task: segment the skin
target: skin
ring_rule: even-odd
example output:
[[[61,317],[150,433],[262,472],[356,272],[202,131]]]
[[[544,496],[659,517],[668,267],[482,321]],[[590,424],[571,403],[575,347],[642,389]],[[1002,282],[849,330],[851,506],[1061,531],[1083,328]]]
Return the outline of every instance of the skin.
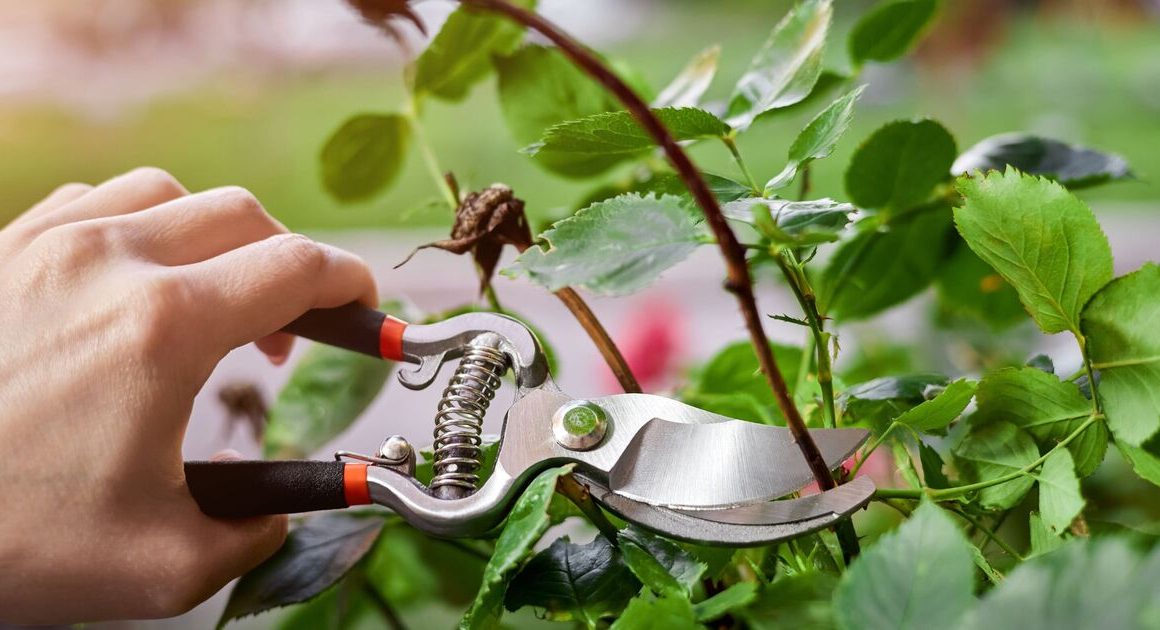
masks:
[[[228,521],[203,516],[190,495],[183,476],[181,447],[194,398],[218,362],[232,349],[253,342],[276,364],[286,359],[292,337],[276,332],[310,308],[339,306],[356,300],[374,306],[377,292],[369,269],[355,256],[287,232],[249,192],[235,187],[191,194],[166,172],[146,167],[96,185],[66,184],[0,231],[0,507],[0,622],[35,624],[166,617],[185,612],[272,554],[283,542],[288,524],[284,516]]]

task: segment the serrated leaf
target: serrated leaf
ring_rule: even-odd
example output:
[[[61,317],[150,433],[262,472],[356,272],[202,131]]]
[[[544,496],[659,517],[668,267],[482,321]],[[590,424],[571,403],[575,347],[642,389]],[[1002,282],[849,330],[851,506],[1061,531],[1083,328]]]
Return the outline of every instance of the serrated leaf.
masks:
[[[1160,616],[1160,599],[1156,599],[1156,584],[1160,583],[1160,546],[1145,554],[1135,549],[1123,538],[1107,537],[1095,539],[1077,539],[1054,552],[1023,563],[1010,573],[1003,584],[983,597],[965,628],[983,630],[999,628],[1018,628],[1022,630],[1057,630],[1061,628],[1154,628]]]
[[[731,126],[744,129],[763,113],[795,104],[808,96],[817,82],[821,71],[823,49],[832,18],[832,3],[828,0],[806,0],[796,6],[780,21],[737,84],[730,102],[728,120]]]
[[[497,626],[502,613],[504,593],[512,576],[532,550],[533,545],[537,542],[549,525],[548,509],[559,477],[570,472],[572,465],[550,469],[540,474],[528,487],[515,503],[495,544],[495,550],[484,571],[484,578],[476,597],[458,625],[462,629],[488,628]]]
[[[1152,438],[1141,446],[1134,446],[1118,441],[1116,445],[1126,460],[1130,463],[1137,474],[1142,478],[1160,487],[1160,434]]]
[[[511,612],[527,605],[542,609],[554,620],[563,621],[572,620],[582,622],[589,627],[595,627],[599,620],[619,612],[640,591],[640,585],[626,566],[620,552],[603,537],[599,536],[585,545],[574,544],[566,537],[557,539],[546,549],[536,554],[511,581],[504,602],[505,607]]]
[[[1007,422],[993,422],[983,425],[972,426],[961,442],[953,450],[961,471],[973,482],[978,482],[994,480],[1027,467],[1039,458],[1039,451],[1028,433]],[[1035,479],[1030,475],[1022,475],[1011,480],[982,489],[978,494],[982,507],[989,509],[1008,509],[1017,504],[1034,484]]]
[[[622,187],[616,188],[616,192],[591,201],[599,201],[615,195],[630,192],[665,194],[675,195],[687,199],[692,203],[692,199],[682,179],[674,173],[668,172],[655,174],[644,181],[634,183],[629,187]],[[751,196],[755,193],[749,186],[723,176],[705,172],[701,172],[702,177],[720,204],[725,204],[746,197]]]
[[[855,25],[848,38],[848,51],[854,65],[859,66],[868,61],[888,62],[903,56],[914,46],[936,13],[938,6],[938,0],[895,0],[890,2],[881,3],[863,15]]]
[[[949,517],[933,503],[924,502],[895,532],[882,536],[876,544],[866,549],[847,571],[835,592],[834,605],[839,627],[863,630],[927,629],[934,623],[951,628],[973,603],[974,566],[969,543]]]
[[[728,202],[722,209],[726,217],[753,225],[761,234],[776,243],[796,247],[835,241],[842,230],[850,222],[850,215],[856,210],[852,205],[837,202],[828,198],[808,201],[797,201],[751,197]]]
[[[947,178],[956,154],[955,140],[940,123],[927,119],[913,121],[895,121],[876,130],[855,152],[845,173],[845,186],[851,202],[863,209],[889,208],[896,211],[903,210],[926,201],[937,184]]]
[[[523,38],[524,27],[501,15],[461,6],[451,13],[441,29],[410,69],[412,90],[419,96],[428,94],[449,101],[459,101],[466,97],[472,86],[486,77],[492,68],[492,56],[506,54],[514,50]],[[513,4],[526,9],[534,8],[535,0],[514,0]]]
[[[697,623],[693,606],[686,597],[656,597],[646,592],[633,599],[621,615],[611,626],[611,630],[639,630],[649,628],[672,630],[698,630],[703,627]]]
[[[349,202],[364,200],[384,191],[396,180],[403,167],[410,136],[410,125],[406,118],[397,114],[359,114],[347,120],[329,137],[320,154],[322,182],[328,193],[340,201]]]
[[[941,432],[962,413],[975,393],[977,383],[964,379],[960,379],[951,383],[937,396],[906,411],[894,420],[899,423],[923,432]]]
[[[748,582],[739,582],[716,594],[698,603],[693,606],[695,616],[698,621],[704,623],[717,619],[738,609],[748,605],[756,599],[757,593],[756,583]]]
[[[527,249],[503,273],[510,276],[524,275],[552,291],[568,286],[582,286],[601,295],[624,295],[643,288],[655,280],[663,271],[685,259],[699,244],[699,230],[687,205],[679,198],[671,195],[651,196],[628,194],[594,204],[555,224],[539,237],[549,243],[547,250],[539,246]]]
[[[296,365],[289,380],[279,393],[269,412],[269,419],[263,439],[263,453],[268,459],[291,459],[309,456],[350,426],[367,408],[382,390],[395,363],[322,344],[313,344]],[[389,312],[397,312],[398,303],[389,303],[383,306]]]
[[[720,46],[712,46],[699,53],[689,63],[660,93],[653,102],[653,107],[693,107],[697,106],[710,85],[717,70],[720,53]]]
[[[954,314],[965,315],[985,323],[994,331],[1000,331],[1026,320],[1026,313],[1014,288],[968,247],[960,242],[951,256],[940,265],[935,281],[941,306]]]
[[[369,552],[383,527],[385,521],[379,517],[360,517],[348,514],[331,513],[314,516],[290,532],[281,548],[263,563],[242,577],[231,592],[219,625],[231,620],[276,608],[306,601],[318,595],[339,581],[360,560]]]
[[[1067,330],[1080,335],[1080,311],[1091,296],[1113,277],[1112,256],[1108,242],[1090,209],[1080,200],[1056,183],[1009,169],[1004,173],[993,172],[981,178],[959,178],[957,187],[966,201],[954,210],[955,222],[959,232],[970,247],[1016,289],[1024,306],[1042,330],[1051,334]]]
[[[799,170],[814,160],[829,157],[838,141],[848,128],[852,117],[854,104],[865,88],[860,86],[836,100],[809,122],[796,137],[788,152],[788,162],[781,172],[765,185],[766,194],[787,186],[796,176]]]
[[[684,402],[718,414],[739,419],[770,424],[781,419],[773,393],[761,372],[757,358],[752,346],[749,341],[738,341],[728,345],[715,355],[690,378],[687,388],[680,393]],[[801,348],[770,343],[770,347],[787,383],[792,388],[797,379],[801,363]]]
[[[1118,443],[1139,446],[1160,430],[1160,333],[1156,327],[1160,317],[1160,266],[1150,262],[1137,271],[1111,281],[1095,295],[1083,310],[1081,326],[1086,339],[1088,353],[1099,375],[1098,390],[1108,424]]]
[[[1064,532],[1083,509],[1085,502],[1080,493],[1080,486],[1072,458],[1066,449],[1060,449],[1051,453],[1044,462],[1038,474],[1040,510],[1042,521],[1052,532],[1058,535]]]
[[[619,109],[618,104],[601,85],[583,73],[556,48],[531,45],[521,48],[511,55],[495,58],[494,62],[498,77],[498,94],[505,120],[514,138],[523,145],[538,141],[548,128],[559,123]]]
[[[632,525],[619,532],[620,549],[628,566],[641,582],[659,595],[689,596],[693,589],[707,569],[707,565],[701,562],[676,544],[637,527]]]
[[[898,376],[877,378],[846,389],[838,398],[838,402],[843,409],[845,415],[854,421],[870,423],[882,430],[891,421],[910,409],[926,401],[928,392],[933,388],[947,386],[948,378],[941,374],[920,373]]]
[[[1076,189],[1114,181],[1132,178],[1132,173],[1125,159],[1121,156],[1030,134],[1008,133],[986,138],[965,151],[952,165],[952,175],[958,175],[991,170],[1003,171],[1009,166],[1029,174],[1043,176],[1057,181],[1069,188]]]
[[[1064,382],[1054,375],[1032,367],[1002,369],[986,375],[979,385],[977,396],[979,422],[1005,421],[1027,430],[1044,449],[1050,448],[1076,430],[1092,413],[1092,406],[1073,383]],[[1107,427],[1101,422],[1097,422],[1086,429],[1068,445],[1079,474],[1084,477],[1094,472],[1104,458],[1108,440]]]
[[[616,111],[597,114],[556,124],[548,128],[540,141],[527,147],[525,151],[557,173],[574,177],[587,177],[601,173],[622,162],[646,155],[655,145],[654,139],[640,126],[628,111]],[[689,107],[676,108],[668,107],[651,110],[677,141],[724,137],[730,132],[729,126],[711,113],[701,109]]]
[[[883,231],[865,231],[841,243],[823,271],[819,282],[821,289],[819,298],[827,314],[846,320],[864,319],[904,302],[928,287],[937,273],[951,246],[951,214],[941,207],[919,213],[893,222]]]
[[[829,573],[817,572],[807,572],[782,576],[762,589],[758,600],[737,614],[754,630],[781,630],[787,628],[809,628],[813,630],[826,630],[836,627],[831,599],[838,579]]]
[[[1044,523],[1039,513],[1032,512],[1029,516],[1029,528],[1030,550],[1025,559],[1030,559],[1053,551],[1063,546],[1065,541],[1056,532],[1052,532]]]

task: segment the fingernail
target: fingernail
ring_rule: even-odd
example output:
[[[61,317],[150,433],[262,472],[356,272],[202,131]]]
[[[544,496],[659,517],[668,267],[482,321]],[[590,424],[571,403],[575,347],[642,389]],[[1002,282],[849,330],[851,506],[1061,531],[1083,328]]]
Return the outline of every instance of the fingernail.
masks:
[[[278,354],[268,355],[268,359],[271,364],[275,366],[281,366],[287,361],[288,357],[288,353],[280,353]]]
[[[223,461],[234,461],[243,459],[243,455],[239,452],[233,449],[225,449],[218,452],[211,456],[210,461],[218,462]]]

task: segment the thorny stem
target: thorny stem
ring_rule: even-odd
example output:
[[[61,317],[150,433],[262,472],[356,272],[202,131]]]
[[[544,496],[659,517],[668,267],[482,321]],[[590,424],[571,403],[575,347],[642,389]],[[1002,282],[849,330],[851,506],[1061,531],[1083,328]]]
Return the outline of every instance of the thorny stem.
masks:
[[[727,135],[722,138],[723,142],[728,149],[735,163],[739,168],[751,189],[754,194],[760,196],[763,194],[763,189],[757,184],[755,179],[742,158],[733,136]]]
[[[602,85],[619,100],[661,148],[703,212],[722,252],[728,271],[726,287],[737,299],[763,372],[776,397],[779,407],[796,442],[822,491],[834,488],[836,484],[790,395],[787,386],[767,341],[753,291],[744,249],[730,228],[718,203],[699,171],[672,135],[641,98],[594,53],[538,14],[513,5],[505,0],[460,0],[462,4],[502,14],[516,22],[539,33],[555,44],[576,66]]]
[[[600,532],[614,547],[618,545],[618,530],[608,519],[592,499],[588,488],[576,480],[571,474],[558,478],[556,490],[570,500],[597,528]]]
[[[816,356],[817,377],[823,400],[823,423],[828,428],[834,428],[836,424],[836,414],[833,387],[832,366],[829,341],[831,336],[824,328],[824,319],[817,308],[816,293],[791,251],[784,251],[771,253],[780,268],[805,315],[813,340],[813,346]]]
[[[642,389],[623,355],[602,324],[581,296],[572,288],[566,287],[553,293],[571,312],[593,341],[622,388],[627,393],[640,393]]]
[[[969,493],[1011,481],[1029,474],[1044,463],[1057,449],[1064,448],[1090,426],[1102,418],[1102,414],[1092,414],[1071,433],[1057,444],[1045,454],[1021,469],[996,478],[967,485],[941,489],[924,488],[916,489],[877,489],[873,496],[874,501],[895,498],[918,500],[925,496],[935,501],[943,501],[957,498]]]
[[[799,171],[800,179],[799,200],[805,200],[810,193],[812,187],[811,184],[811,175],[810,164],[806,163]]]

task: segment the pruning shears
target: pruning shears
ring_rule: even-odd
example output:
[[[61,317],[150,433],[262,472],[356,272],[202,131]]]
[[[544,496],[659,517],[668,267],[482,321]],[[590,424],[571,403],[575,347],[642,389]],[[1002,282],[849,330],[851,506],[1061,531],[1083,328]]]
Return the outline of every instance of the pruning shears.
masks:
[[[813,479],[788,429],[727,418],[656,394],[621,394],[580,400],[565,394],[553,383],[541,345],[529,328],[516,319],[495,313],[468,313],[431,324],[410,324],[372,309],[355,305],[310,311],[284,330],[321,342],[385,359],[416,365],[398,372],[399,381],[414,391],[432,385],[445,362],[459,360],[435,412],[431,482],[425,485],[415,478],[416,454],[406,438],[389,436],[372,456],[339,451],[335,461],[186,462],[185,473],[191,493],[206,514],[219,517],[240,517],[325,510],[374,503],[390,508],[419,530],[443,537],[478,536],[500,525],[524,488],[543,470],[567,463],[575,464],[574,474],[599,504],[620,517],[673,538],[707,544],[739,546],[771,543],[826,528],[867,504],[875,487],[865,476],[824,492],[789,499]],[[484,483],[479,484],[482,461],[482,420],[508,369],[514,374],[516,394],[506,413],[494,469]],[[869,437],[863,429],[818,429],[810,431],[828,467],[835,469]]]

